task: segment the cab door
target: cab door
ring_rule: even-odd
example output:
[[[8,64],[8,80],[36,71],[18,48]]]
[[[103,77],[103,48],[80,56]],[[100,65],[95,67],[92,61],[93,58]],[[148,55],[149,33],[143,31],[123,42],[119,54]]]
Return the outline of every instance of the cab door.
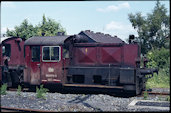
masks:
[[[61,51],[61,47],[59,46],[42,46],[42,54],[41,69],[41,82],[43,83],[47,82],[45,83],[61,83],[62,81],[63,70],[62,69]]]
[[[40,51],[40,46],[31,46],[30,50],[31,48],[31,55],[30,59],[31,57],[30,61],[31,59],[30,64],[30,74],[31,76],[30,81],[32,85],[39,85],[40,83],[40,73],[41,75],[40,66],[40,57],[41,59],[40,54],[41,56]]]

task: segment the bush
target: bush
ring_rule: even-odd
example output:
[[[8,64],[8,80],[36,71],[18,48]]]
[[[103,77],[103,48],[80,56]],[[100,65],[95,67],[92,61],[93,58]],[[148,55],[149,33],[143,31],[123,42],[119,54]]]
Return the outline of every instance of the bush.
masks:
[[[21,94],[21,87],[22,86],[18,85],[17,94],[19,97]]]
[[[148,97],[148,93],[147,90],[145,91],[144,92],[144,98],[146,101]]]
[[[153,78],[148,79],[147,83],[146,85],[151,88],[155,87],[164,88],[170,88],[170,50],[168,49],[162,48],[160,49],[156,49],[152,50],[147,53],[147,57],[149,60],[148,64],[147,62],[147,67],[150,68],[157,68],[155,67],[159,68],[159,74],[154,74]]]
[[[46,92],[47,94],[48,89],[44,88],[43,89],[43,85],[40,85],[40,90],[37,86],[36,89],[36,94],[37,98],[41,98],[46,99],[45,96]]]
[[[7,84],[3,84],[0,89],[1,91],[1,95],[6,95],[7,94],[6,90],[7,92]]]
[[[167,75],[165,71],[161,70],[160,69],[158,76],[157,74],[153,74],[155,75],[151,78],[147,80],[146,87],[151,88],[170,88],[170,76]]]
[[[169,72],[170,64],[170,50],[168,49],[162,48],[160,49],[156,49],[152,50],[147,53],[147,57],[149,60],[149,62],[147,64],[148,67],[154,67],[152,68],[157,67],[159,67],[157,68],[162,69],[167,68],[167,72],[171,73]]]
[[[170,101],[170,96],[167,96],[166,99],[166,101]]]

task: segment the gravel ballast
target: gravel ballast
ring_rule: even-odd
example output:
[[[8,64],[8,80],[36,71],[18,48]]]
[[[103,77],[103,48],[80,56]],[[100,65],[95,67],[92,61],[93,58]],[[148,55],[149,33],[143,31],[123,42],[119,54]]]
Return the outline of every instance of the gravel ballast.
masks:
[[[18,97],[17,92],[11,91],[7,91],[7,94],[5,95],[1,95],[1,106],[10,107],[20,108],[33,109],[43,110],[60,111],[163,111],[162,109],[160,110],[159,109],[147,108],[129,107],[128,105],[135,99],[140,100],[144,98],[142,97],[134,97],[126,98],[116,97],[105,94],[69,94],[53,93],[49,93],[49,91],[46,95],[46,99],[37,98],[35,92],[21,92],[21,95],[19,96]],[[152,97],[149,99],[153,100],[157,100],[158,97]]]

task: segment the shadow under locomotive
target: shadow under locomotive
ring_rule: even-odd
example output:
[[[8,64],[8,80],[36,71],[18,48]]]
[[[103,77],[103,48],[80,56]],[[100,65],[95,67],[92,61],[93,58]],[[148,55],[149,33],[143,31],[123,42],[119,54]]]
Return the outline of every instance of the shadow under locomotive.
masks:
[[[99,88],[98,86],[94,87],[96,86],[92,87],[94,86],[89,87],[91,86],[88,87],[84,86],[85,87],[79,86],[79,87],[75,85],[73,86],[62,86],[50,85],[46,85],[43,87],[49,89],[49,92],[52,93],[70,94],[82,94],[89,95],[94,94],[92,95],[96,94],[94,95],[103,94],[118,97],[122,97],[126,98],[129,97],[134,96],[136,95],[134,91],[126,91],[123,89],[117,87],[109,88],[104,87],[102,88],[103,87]]]

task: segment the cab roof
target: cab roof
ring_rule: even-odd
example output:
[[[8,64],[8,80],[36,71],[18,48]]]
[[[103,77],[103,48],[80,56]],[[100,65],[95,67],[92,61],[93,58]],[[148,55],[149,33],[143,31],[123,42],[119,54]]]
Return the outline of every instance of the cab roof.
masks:
[[[14,40],[15,38],[15,41],[21,41],[22,39],[18,37],[0,37],[0,44],[2,44],[10,40]]]
[[[64,40],[68,38],[70,36],[63,35],[65,36],[35,36],[30,38],[25,41],[25,45],[41,45],[46,46],[44,45],[48,46],[63,45],[64,44]]]
[[[1,37],[0,40],[0,44],[5,40],[9,38],[12,38],[10,37]]]

